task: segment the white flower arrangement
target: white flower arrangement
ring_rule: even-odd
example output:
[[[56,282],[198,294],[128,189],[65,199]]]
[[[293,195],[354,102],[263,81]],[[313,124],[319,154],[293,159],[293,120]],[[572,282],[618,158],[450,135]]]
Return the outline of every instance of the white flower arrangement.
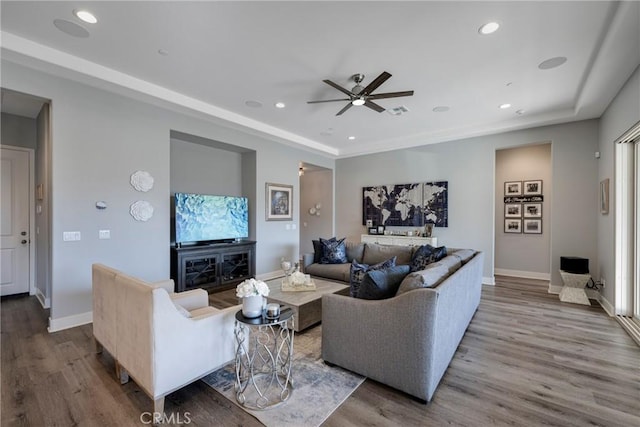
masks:
[[[239,298],[243,298],[253,296],[268,296],[270,290],[268,286],[264,281],[260,281],[253,278],[248,279],[237,285],[236,290],[236,296]]]
[[[304,285],[307,281],[307,275],[301,272],[297,271],[298,272],[294,272],[291,276],[291,282],[295,285]]]

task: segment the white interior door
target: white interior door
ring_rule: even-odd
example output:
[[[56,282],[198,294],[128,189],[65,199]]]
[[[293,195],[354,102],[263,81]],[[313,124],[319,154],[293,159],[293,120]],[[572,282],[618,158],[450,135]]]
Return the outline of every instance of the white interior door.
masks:
[[[1,189],[0,210],[0,292],[2,296],[29,292],[29,272],[30,241],[29,218],[29,152],[6,148],[2,148],[0,171],[1,176],[0,185]]]

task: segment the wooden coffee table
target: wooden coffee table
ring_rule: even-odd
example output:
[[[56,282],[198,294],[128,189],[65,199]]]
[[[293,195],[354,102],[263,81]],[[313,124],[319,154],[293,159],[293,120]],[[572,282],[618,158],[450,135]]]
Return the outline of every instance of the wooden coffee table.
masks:
[[[271,290],[267,298],[268,302],[278,303],[288,305],[293,309],[294,315],[294,330],[298,332],[307,328],[321,321],[322,315],[322,307],[321,303],[322,295],[334,293],[336,294],[349,295],[349,286],[341,282],[337,282],[315,278],[312,279],[316,285],[316,291],[284,292],[281,289],[282,278],[265,281]]]

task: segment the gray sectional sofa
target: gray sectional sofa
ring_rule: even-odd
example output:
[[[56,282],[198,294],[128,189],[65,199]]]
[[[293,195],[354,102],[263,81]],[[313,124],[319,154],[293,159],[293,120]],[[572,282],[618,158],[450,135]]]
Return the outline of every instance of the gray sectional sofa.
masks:
[[[368,300],[333,294],[322,296],[322,357],[325,362],[337,365],[407,393],[423,401],[430,401],[458,346],[479,304],[482,285],[483,253],[470,250],[450,250],[447,257],[405,277],[396,295],[391,298],[379,300]],[[397,256],[397,264],[408,263],[415,248],[408,247],[363,244],[361,262],[372,264],[388,259],[388,255]],[[311,264],[305,269],[308,274],[348,282],[349,264],[329,265]],[[351,253],[356,253],[352,244]]]

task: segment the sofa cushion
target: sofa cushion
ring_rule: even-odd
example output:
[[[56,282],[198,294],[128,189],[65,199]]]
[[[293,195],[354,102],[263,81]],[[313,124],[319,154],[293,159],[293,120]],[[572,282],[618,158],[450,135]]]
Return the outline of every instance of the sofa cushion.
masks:
[[[363,261],[364,249],[364,243],[356,242],[346,242],[346,250],[347,262],[351,262],[355,260],[360,263]]]
[[[389,268],[369,271],[365,274],[357,294],[357,298],[372,300],[377,300],[389,298],[395,296],[402,281],[409,272],[410,267],[407,265],[399,265]]]
[[[458,257],[462,263],[463,264],[464,264],[470,260],[474,256],[476,252],[472,249],[459,249],[455,251],[450,255],[452,255]]]
[[[446,267],[451,275],[454,272],[462,266],[460,259],[456,256],[450,255],[445,257],[438,261],[428,265],[427,268],[434,266],[442,265]]]
[[[396,294],[397,296],[414,289],[434,287],[438,285],[449,276],[449,269],[444,265],[439,265],[423,270],[409,273],[402,281]]]
[[[322,253],[321,264],[337,264],[346,263],[347,261],[346,253],[345,238],[337,240],[327,240],[320,238],[320,242],[322,245]]]
[[[352,261],[350,269],[350,294],[352,297],[356,297],[358,293],[359,288],[364,276],[368,271],[375,270],[384,269],[396,266],[396,257],[394,257],[373,265],[366,264],[362,264],[355,261]]]
[[[424,270],[427,265],[440,260],[447,256],[447,251],[445,246],[437,247],[433,247],[427,244],[428,245],[423,245],[416,249],[413,255],[410,264],[411,273],[417,271]]]
[[[305,273],[314,276],[325,278],[331,280],[335,280],[349,283],[350,279],[350,268],[351,264],[347,263],[343,264],[325,264],[315,263],[305,267]]]
[[[312,240],[312,242],[314,250],[314,263],[320,263],[323,253],[323,247],[321,243],[320,244],[320,239],[316,240]],[[336,237],[332,237],[332,238],[326,240],[331,241],[337,241]]]
[[[410,265],[413,249],[411,246],[402,246],[382,245],[371,243],[365,243],[364,255],[362,261],[365,264],[373,265],[396,256],[396,265]]]

